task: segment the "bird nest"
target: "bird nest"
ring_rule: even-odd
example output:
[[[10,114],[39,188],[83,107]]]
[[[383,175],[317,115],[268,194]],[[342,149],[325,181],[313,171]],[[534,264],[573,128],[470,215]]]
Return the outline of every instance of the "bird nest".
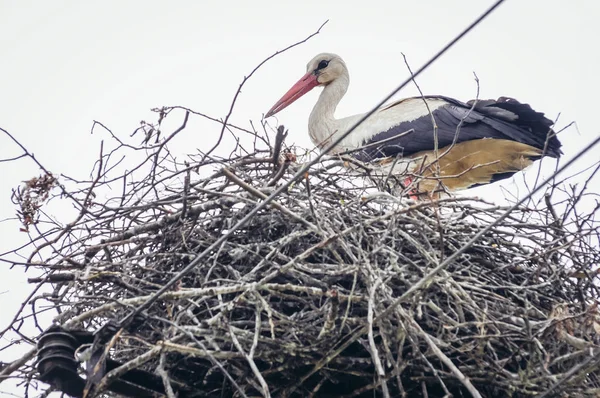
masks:
[[[325,157],[303,174],[300,151],[281,144],[285,135],[280,128],[273,144],[264,133],[246,131],[254,137],[253,151],[237,146],[231,155],[218,157],[212,153],[194,154],[181,163],[168,155],[166,143],[176,134],[149,144],[161,126],[144,125],[146,154],[135,178],[132,172],[116,173],[111,160],[132,149],[121,141],[113,151],[100,155],[91,181],[71,181],[62,185],[50,174],[31,181],[16,195],[25,229],[42,224],[41,202],[49,189],[61,189],[61,197],[78,204],[75,221],[50,228],[43,240],[33,240],[28,263],[45,252],[41,277],[29,280],[39,289],[50,289],[42,298],[56,312],[53,322],[67,330],[97,331],[109,324],[114,326],[105,345],[107,356],[124,364],[103,378],[114,378],[133,368],[160,375],[166,396],[176,396],[178,386],[185,386],[185,396],[221,397],[390,396],[424,397],[461,396],[597,396],[600,390],[598,349],[600,326],[597,283],[599,225],[593,211],[585,214],[575,211],[582,189],[567,192],[554,184],[539,201],[532,200],[515,208],[498,206],[476,198],[457,197],[417,202],[379,190],[363,177],[368,167],[348,169],[344,157]],[[10,369],[28,380],[38,377],[29,357]],[[285,184],[285,189],[266,205],[264,200]],[[13,328],[18,331],[25,314],[17,314]],[[38,315],[48,307],[32,305]],[[111,384],[100,378],[96,384],[105,387]],[[161,121],[173,109],[161,110]],[[37,340],[36,332],[22,339]]]

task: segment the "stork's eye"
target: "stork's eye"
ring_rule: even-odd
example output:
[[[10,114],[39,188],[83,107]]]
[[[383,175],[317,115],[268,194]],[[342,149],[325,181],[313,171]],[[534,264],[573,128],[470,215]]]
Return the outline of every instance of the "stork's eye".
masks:
[[[318,70],[326,68],[328,66],[329,62],[328,60],[323,60],[319,62],[317,69]]]

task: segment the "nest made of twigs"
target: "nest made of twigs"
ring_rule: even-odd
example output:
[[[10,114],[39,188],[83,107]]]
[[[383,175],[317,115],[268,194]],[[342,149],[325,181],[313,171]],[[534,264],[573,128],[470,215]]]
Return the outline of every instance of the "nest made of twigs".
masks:
[[[148,299],[216,241],[226,235],[224,242],[204,255],[192,271],[142,313],[143,321],[136,329],[124,333],[110,353],[112,357],[147,370],[159,370],[206,397],[241,396],[468,396],[472,395],[528,397],[551,390],[559,396],[595,396],[600,390],[597,343],[600,323],[597,306],[598,223],[584,214],[574,221],[556,215],[550,192],[543,203],[532,202],[514,211],[438,273],[430,272],[508,209],[474,198],[455,198],[415,202],[372,189],[336,157],[325,159],[236,231],[230,229],[298,169],[294,153],[280,153],[280,141],[275,149],[268,145],[251,153],[217,160],[210,156],[191,157],[183,164],[157,156],[151,173],[132,184],[120,200],[89,198],[80,217],[45,264],[47,275],[40,283],[53,282],[52,306],[60,310],[55,322],[66,327],[94,331],[107,322],[119,322]],[[563,204],[564,215],[577,203],[568,201]],[[95,180],[88,190],[98,190],[102,180]]]

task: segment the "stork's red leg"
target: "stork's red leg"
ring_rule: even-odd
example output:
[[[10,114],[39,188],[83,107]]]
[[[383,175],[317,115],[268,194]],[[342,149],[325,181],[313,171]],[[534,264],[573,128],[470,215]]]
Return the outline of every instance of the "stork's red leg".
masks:
[[[408,191],[408,194],[409,198],[416,201],[420,199],[419,198],[417,194],[418,193],[416,189],[413,188]],[[405,188],[410,186],[411,185],[413,181],[412,177],[408,176],[406,176],[403,181],[403,182]]]

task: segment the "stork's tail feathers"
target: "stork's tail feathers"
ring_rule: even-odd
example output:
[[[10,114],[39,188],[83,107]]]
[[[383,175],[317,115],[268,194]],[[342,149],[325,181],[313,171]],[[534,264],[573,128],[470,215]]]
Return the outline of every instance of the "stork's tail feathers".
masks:
[[[508,122],[528,131],[534,136],[538,138],[540,143],[544,143],[545,147],[541,146],[537,149],[545,150],[545,155],[552,157],[560,157],[562,151],[560,150],[561,144],[552,128],[554,122],[546,117],[543,113],[533,110],[529,104],[519,102],[513,98],[507,97],[500,97],[496,100],[478,100],[475,107],[478,112]],[[471,106],[475,100],[471,100],[467,104]]]

